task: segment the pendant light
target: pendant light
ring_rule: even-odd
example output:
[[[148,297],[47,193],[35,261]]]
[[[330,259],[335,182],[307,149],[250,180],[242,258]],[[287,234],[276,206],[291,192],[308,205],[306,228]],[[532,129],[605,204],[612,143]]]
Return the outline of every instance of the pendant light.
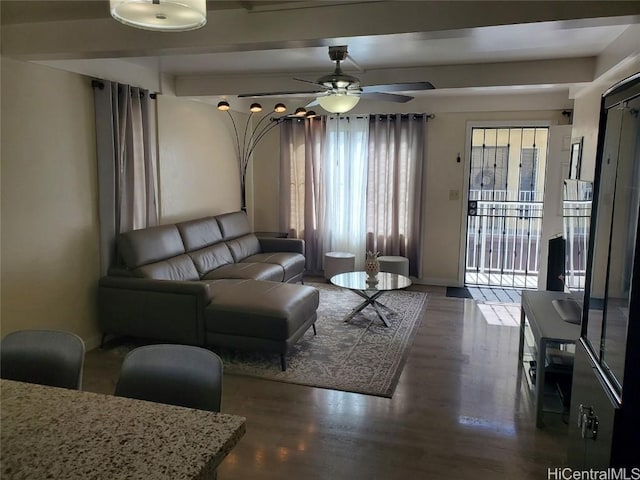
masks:
[[[110,10],[112,17],[123,24],[142,29],[155,31],[180,32],[198,29],[206,25],[206,0],[110,0]]]

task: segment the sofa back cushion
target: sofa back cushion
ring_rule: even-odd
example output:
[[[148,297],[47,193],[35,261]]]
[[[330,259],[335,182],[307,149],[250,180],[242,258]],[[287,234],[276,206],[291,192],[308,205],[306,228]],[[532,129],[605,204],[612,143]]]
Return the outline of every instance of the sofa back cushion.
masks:
[[[224,240],[229,248],[235,262],[240,262],[249,256],[257,254],[261,252],[259,241],[252,232],[245,212],[239,211],[215,216]]]
[[[201,277],[213,270],[225,265],[234,263],[234,260],[229,249],[225,243],[219,243],[193,252],[189,252],[189,255],[193,261],[198,272]]]
[[[188,281],[199,280],[200,278],[192,260],[188,255],[183,254],[162,261],[144,265],[139,267],[134,270],[134,275],[141,277],[159,280],[167,280]]]
[[[119,235],[117,239],[118,250],[126,266],[132,270],[138,267],[168,259],[185,253],[184,245],[176,225],[162,225],[164,226],[151,227],[143,229],[126,232]]]
[[[256,236],[252,233],[235,239],[227,241],[226,243],[232,255],[235,262],[240,262],[250,256],[255,255],[261,252],[260,244]]]
[[[241,211],[228,213],[215,216],[224,240],[227,241],[251,233],[251,229],[245,212]]]
[[[183,241],[186,251],[190,252],[204,248],[218,243],[222,241],[222,234],[215,217],[207,217],[179,223],[176,225]]]

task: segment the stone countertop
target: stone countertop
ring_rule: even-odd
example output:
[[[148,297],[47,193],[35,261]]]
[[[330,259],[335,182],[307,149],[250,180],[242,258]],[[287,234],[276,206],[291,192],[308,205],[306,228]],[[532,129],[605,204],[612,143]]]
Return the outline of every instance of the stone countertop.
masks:
[[[245,433],[245,417],[217,413],[94,393],[63,389],[6,380],[0,380],[1,398],[0,445],[1,463],[0,477],[4,480],[15,479],[135,479],[153,480],[213,479],[215,469]]]

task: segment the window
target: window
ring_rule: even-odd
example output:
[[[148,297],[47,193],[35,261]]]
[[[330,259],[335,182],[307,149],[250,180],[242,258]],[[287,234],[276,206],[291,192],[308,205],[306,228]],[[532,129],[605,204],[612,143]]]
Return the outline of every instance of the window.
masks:
[[[424,158],[427,115],[405,115],[345,116],[317,117],[305,120],[305,128],[300,128],[300,120],[285,121],[281,126],[281,196],[282,228],[306,242],[307,271],[320,273],[324,252],[340,250],[356,254],[356,269],[363,269],[365,250],[379,251],[384,255],[401,255],[409,258],[411,275],[417,275],[421,265],[422,173]]]
[[[519,184],[519,201],[528,201],[535,198],[536,186],[536,166],[538,154],[537,148],[522,148],[521,153],[520,173]]]
[[[498,147],[481,145],[483,146],[472,146],[470,185],[470,199],[501,199],[507,188],[507,183],[509,146],[500,146]]]

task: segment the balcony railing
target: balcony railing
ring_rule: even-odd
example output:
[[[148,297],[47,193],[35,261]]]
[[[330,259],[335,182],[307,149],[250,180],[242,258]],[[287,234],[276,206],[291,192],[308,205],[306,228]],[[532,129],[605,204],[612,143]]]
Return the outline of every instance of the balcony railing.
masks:
[[[486,198],[490,196],[501,200],[477,200],[476,214],[468,217],[466,248],[467,255],[466,262],[465,280],[467,284],[510,286],[521,288],[537,288],[537,279],[539,272],[539,253],[542,228],[543,201],[511,201],[503,200],[510,196],[509,192],[502,191],[490,192],[477,192],[471,192],[470,198]],[[566,241],[565,283],[569,288],[584,288],[584,282],[591,210],[591,201],[563,201],[563,236]],[[533,192],[520,192],[514,196],[530,199],[538,196]]]
[[[490,192],[494,200],[477,200],[475,213],[470,211],[468,219],[466,246],[467,255],[465,276],[467,284],[474,284],[536,288],[539,269],[539,252],[542,227],[542,217],[543,201],[506,200],[509,196],[508,192]],[[531,192],[515,192],[516,198],[536,198]],[[470,199],[486,197],[488,192],[471,192]]]
[[[563,203],[563,236],[566,240],[565,245],[566,262],[565,263],[565,285],[570,289],[584,289],[585,285],[587,256],[590,227],[592,200],[577,201],[565,201]]]

